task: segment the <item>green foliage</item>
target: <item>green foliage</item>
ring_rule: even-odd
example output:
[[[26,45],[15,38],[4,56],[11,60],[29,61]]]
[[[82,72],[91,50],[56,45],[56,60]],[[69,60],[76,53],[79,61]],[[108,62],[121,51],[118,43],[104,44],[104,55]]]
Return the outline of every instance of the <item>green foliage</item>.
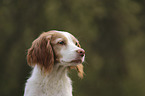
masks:
[[[86,62],[84,63],[86,76],[83,80],[78,79],[76,74],[73,70],[71,76],[74,82],[73,81],[74,96],[140,96],[145,96],[145,77],[144,73],[145,63],[145,31],[145,13],[144,0],[78,0],[15,0],[1,0],[0,3],[0,56],[1,65],[0,70],[0,84],[1,82],[0,91],[1,89],[0,96],[22,96],[25,82],[30,73],[30,69],[26,62],[26,58],[27,50],[31,45],[32,41],[42,32],[54,29],[59,30],[63,30],[68,31],[73,34],[79,39],[82,46],[86,51]]]

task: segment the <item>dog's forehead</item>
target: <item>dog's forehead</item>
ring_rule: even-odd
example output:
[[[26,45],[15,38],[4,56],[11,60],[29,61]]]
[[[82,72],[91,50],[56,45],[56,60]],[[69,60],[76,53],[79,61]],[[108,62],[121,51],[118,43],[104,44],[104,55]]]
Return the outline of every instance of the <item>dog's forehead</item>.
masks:
[[[53,35],[53,40],[58,40],[56,41],[63,40],[67,40],[69,42],[78,42],[78,40],[71,34],[67,32],[59,31],[55,31]]]
[[[72,42],[76,42],[77,41],[78,43],[78,40],[71,34],[67,32],[61,32],[61,34],[63,34],[67,39],[68,40]]]

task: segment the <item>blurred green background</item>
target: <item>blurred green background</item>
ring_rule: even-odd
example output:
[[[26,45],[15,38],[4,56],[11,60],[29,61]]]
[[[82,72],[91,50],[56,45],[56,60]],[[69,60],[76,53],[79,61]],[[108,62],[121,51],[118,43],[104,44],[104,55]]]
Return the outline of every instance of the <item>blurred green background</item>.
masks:
[[[22,96],[24,91],[25,82],[30,75],[31,68],[27,65],[26,58],[27,50],[31,45],[32,41],[39,36],[42,32],[54,29],[57,30],[64,30],[69,32],[76,36],[79,40],[82,46],[86,51],[86,61],[84,64],[85,76],[82,80],[78,78],[76,72],[72,71],[70,75],[73,81],[73,92],[74,96],[145,96],[145,0],[0,0],[0,96]]]

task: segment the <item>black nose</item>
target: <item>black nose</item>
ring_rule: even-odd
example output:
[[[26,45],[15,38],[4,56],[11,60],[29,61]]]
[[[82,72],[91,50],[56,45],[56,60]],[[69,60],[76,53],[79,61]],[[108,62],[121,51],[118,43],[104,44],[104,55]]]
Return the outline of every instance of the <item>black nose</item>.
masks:
[[[85,51],[82,49],[78,49],[76,52],[82,57],[85,55]]]

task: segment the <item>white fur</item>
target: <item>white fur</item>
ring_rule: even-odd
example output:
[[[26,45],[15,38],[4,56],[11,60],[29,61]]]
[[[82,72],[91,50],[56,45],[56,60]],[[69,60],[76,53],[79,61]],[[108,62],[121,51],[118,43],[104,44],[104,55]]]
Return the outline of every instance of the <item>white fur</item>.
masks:
[[[27,81],[25,91],[24,96],[72,96],[72,87],[70,78],[67,75],[67,69],[66,69],[63,67],[59,67],[55,66],[55,67],[51,74],[49,74],[46,76],[42,73],[41,72],[39,68],[40,67],[35,66],[33,70],[32,75]]]
[[[77,57],[77,53],[76,50],[82,49],[78,47],[74,44],[74,43],[71,37],[71,34],[66,32],[60,32],[68,39],[68,43],[66,47],[68,48],[62,48],[60,52],[62,55],[63,57],[59,60],[63,63],[61,64],[66,64],[64,63],[68,64],[65,66],[69,66],[68,62],[72,61],[73,59]],[[84,62],[84,57],[82,59]]]

